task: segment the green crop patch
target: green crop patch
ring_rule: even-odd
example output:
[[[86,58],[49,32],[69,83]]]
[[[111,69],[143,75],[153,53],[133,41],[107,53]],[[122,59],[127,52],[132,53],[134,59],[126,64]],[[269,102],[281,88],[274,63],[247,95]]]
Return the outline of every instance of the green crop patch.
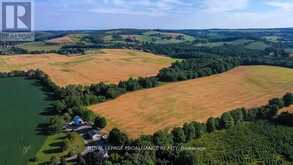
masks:
[[[33,80],[29,80],[22,78],[16,77],[18,78],[1,78],[0,81],[0,113],[2,118],[0,121],[0,129],[1,133],[0,142],[0,153],[1,155],[0,164],[15,165],[21,165],[25,164],[28,160],[34,156],[39,149],[43,143],[46,137],[47,136],[39,135],[37,131],[36,132],[37,127],[46,122],[46,117],[40,114],[49,107],[50,103],[48,100],[46,93],[43,92],[37,81]]]

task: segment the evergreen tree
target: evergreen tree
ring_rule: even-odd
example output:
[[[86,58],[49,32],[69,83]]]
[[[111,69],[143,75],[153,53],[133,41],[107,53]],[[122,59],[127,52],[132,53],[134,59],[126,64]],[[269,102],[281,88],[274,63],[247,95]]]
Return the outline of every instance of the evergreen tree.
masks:
[[[54,132],[60,132],[62,130],[65,123],[63,119],[62,118],[62,117],[55,116],[55,117],[50,118],[49,121],[49,129]]]
[[[221,117],[221,121],[223,129],[224,128],[230,128],[234,126],[235,124],[234,120],[230,112],[225,112]]]
[[[183,129],[186,137],[186,141],[189,141],[196,137],[196,134],[194,125],[190,123],[186,123],[183,125]]]
[[[235,123],[238,123],[244,121],[244,115],[246,114],[243,114],[245,110],[244,108],[238,108],[240,109],[236,109],[231,111],[231,114],[233,118]]]
[[[167,133],[162,131],[160,131],[156,132],[153,136],[153,143],[158,146],[172,146],[173,142],[173,140],[171,136]]]
[[[197,165],[198,163],[198,159],[195,154],[196,153],[193,153],[189,151],[184,151],[180,152],[178,157],[177,158],[176,157],[175,164],[186,165]]]
[[[186,137],[183,129],[181,128],[174,128],[172,131],[173,139],[174,143],[180,144],[178,143],[184,143],[186,139]]]
[[[216,119],[212,117],[210,117],[207,121],[207,130],[208,132],[212,132],[216,130],[217,128],[216,123]]]
[[[278,98],[274,98],[269,101],[269,105],[274,106],[278,106],[279,110],[280,109],[284,107],[284,103],[283,99]]]
[[[126,144],[126,142],[127,144],[129,140],[127,135],[123,133],[118,129],[117,128],[113,128],[110,132],[109,135],[108,140],[111,145],[116,146],[122,146]]]
[[[107,123],[106,119],[104,118],[106,117],[97,116],[95,119],[94,125],[97,129],[98,128],[102,129],[106,127]]]
[[[284,105],[287,106],[291,106],[289,105],[293,104],[293,93],[287,93],[283,98]]]

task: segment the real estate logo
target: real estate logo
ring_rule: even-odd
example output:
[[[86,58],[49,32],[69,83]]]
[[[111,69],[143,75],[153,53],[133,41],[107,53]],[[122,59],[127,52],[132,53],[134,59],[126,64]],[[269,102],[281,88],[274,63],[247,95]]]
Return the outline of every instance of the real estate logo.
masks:
[[[32,1],[10,1],[6,0],[1,2],[1,11],[2,9],[1,16],[2,22],[1,37],[1,41],[30,41],[34,40],[34,36],[32,30],[32,20],[33,16],[32,9]]]

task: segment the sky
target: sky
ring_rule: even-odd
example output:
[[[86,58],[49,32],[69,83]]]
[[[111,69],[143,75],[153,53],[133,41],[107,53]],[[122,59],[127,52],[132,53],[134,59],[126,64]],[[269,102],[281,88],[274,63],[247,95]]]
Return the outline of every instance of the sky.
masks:
[[[293,0],[34,0],[35,16],[34,21],[36,30],[74,30],[97,29],[137,28],[144,29],[199,29],[222,28],[266,28],[293,27]]]

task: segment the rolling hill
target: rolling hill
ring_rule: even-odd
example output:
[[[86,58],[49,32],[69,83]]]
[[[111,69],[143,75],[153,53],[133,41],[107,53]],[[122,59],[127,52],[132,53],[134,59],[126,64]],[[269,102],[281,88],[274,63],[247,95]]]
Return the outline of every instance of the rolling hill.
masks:
[[[63,86],[71,84],[88,84],[101,82],[110,83],[117,83],[122,80],[126,80],[131,77],[143,77],[156,75],[161,68],[169,66],[175,60],[167,57],[155,55],[152,54],[129,50],[115,49],[105,49],[101,50],[89,51],[86,55],[80,56],[67,56],[55,54],[31,55],[3,56],[0,57],[0,72],[8,72],[18,70],[40,69],[49,75],[52,79],[55,82],[59,85]]]
[[[224,112],[229,111],[235,108],[243,107],[253,107],[265,104],[270,99],[274,97],[280,96],[289,91],[293,91],[293,70],[279,67],[263,66],[242,66],[225,73],[204,78],[187,81],[168,84],[156,88],[129,93],[122,96],[112,101],[96,105],[90,107],[91,110],[106,117],[109,123],[108,129],[116,127],[127,133],[131,137],[137,137],[143,134],[150,134],[160,129],[166,129],[181,125],[186,122],[195,121],[204,121],[213,116],[219,116]]]

